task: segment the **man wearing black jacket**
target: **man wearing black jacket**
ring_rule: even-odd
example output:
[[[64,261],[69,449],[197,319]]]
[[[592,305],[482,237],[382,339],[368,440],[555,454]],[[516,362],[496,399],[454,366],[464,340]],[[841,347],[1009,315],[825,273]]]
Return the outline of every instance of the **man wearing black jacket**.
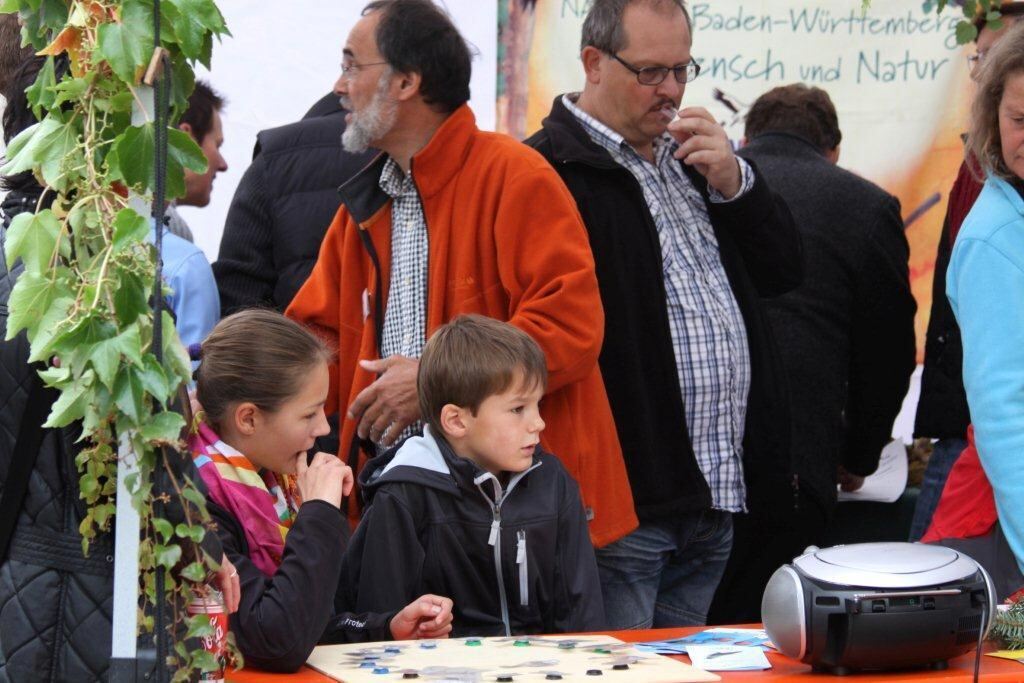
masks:
[[[345,117],[337,96],[329,94],[316,103],[299,122],[259,132],[252,163],[241,179],[230,206],[217,260],[213,269],[220,295],[221,314],[225,316],[251,306],[271,306],[283,312],[308,276],[317,258],[323,237],[341,201],[336,189],[366,164],[375,152],[352,154],[342,150],[341,137],[345,127]]]
[[[740,151],[787,201],[801,234],[805,257],[805,278],[800,287],[765,304],[786,372],[791,402],[791,451],[793,472],[799,476],[800,493],[787,496],[797,507],[781,505],[758,492],[750,498],[750,514],[736,518],[734,549],[708,618],[718,624],[760,620],[760,599],[771,573],[812,544],[818,544],[836,505],[837,479],[847,489],[856,489],[876,469],[883,446],[888,443],[915,365],[914,315],[917,307],[910,289],[908,266],[909,251],[897,199],[873,184],[837,166],[841,136],[836,111],[826,91],[797,84],[772,89],[755,101],[746,117],[747,146]]]
[[[787,412],[780,370],[759,297],[778,295],[798,285],[802,270],[799,239],[788,210],[753,166],[736,158],[725,133],[705,109],[686,108],[674,118],[686,85],[700,70],[690,54],[691,24],[681,1],[595,0],[584,24],[581,56],[587,76],[583,92],[558,97],[541,130],[527,141],[550,161],[575,197],[589,234],[606,318],[605,337],[600,361],[641,524],[637,532],[596,551],[610,628],[702,624],[732,545],[732,514],[746,510],[747,487],[789,487]]]

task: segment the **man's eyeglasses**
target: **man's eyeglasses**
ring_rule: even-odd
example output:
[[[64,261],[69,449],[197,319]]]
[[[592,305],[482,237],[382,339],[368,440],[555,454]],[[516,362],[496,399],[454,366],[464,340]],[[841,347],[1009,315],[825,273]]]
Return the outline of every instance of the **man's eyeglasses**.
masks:
[[[609,53],[610,56],[634,74],[641,85],[660,85],[667,77],[671,71],[677,83],[684,84],[692,81],[700,74],[700,65],[694,61],[684,64],[671,67],[660,66],[656,67],[638,67],[629,63],[614,53]]]
[[[350,78],[355,76],[360,69],[372,66],[388,64],[388,62],[384,61],[360,64],[353,61],[343,61],[340,66],[342,77]]]

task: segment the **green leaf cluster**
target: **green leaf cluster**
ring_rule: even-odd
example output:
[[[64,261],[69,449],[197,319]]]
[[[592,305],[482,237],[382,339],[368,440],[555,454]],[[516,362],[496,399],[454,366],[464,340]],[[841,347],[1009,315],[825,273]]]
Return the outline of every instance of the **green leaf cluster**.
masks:
[[[185,419],[171,408],[173,398],[190,376],[191,367],[168,312],[163,312],[162,348],[154,349],[154,315],[149,303],[158,289],[156,254],[149,242],[153,219],[139,213],[127,195],[134,193],[144,204],[155,185],[156,126],[144,115],[132,120],[152,94],[139,86],[154,53],[153,3],[146,0],[0,0],[0,13],[17,12],[22,22],[22,38],[48,58],[25,96],[38,123],[19,134],[7,148],[1,173],[31,172],[49,191],[34,212],[21,214],[10,225],[2,255],[18,278],[10,296],[5,339],[26,336],[31,360],[45,365],[39,377],[59,393],[45,426],[81,425],[80,449],[74,457],[86,513],[80,524],[84,554],[98,534],[109,531],[114,518],[119,447],[134,450],[140,469],[126,481],[145,533],[140,542],[141,627],[152,631],[156,568],[164,567],[177,626],[189,626],[186,615],[178,609],[202,588],[219,563],[202,549],[209,521],[204,498],[192,481],[159,464],[158,449],[168,458],[179,458]],[[168,55],[172,121],[183,111],[194,84],[193,64],[209,65],[214,40],[229,33],[213,0],[162,0],[159,44]],[[207,160],[191,137],[170,125],[165,183],[170,197],[184,194],[184,171],[204,172]],[[188,640],[175,643],[176,680],[189,680],[212,664],[207,653]],[[185,518],[171,521],[161,511],[172,498],[180,504]],[[157,466],[172,489],[156,496],[151,485]],[[56,58],[67,52],[69,68],[58,70]]]

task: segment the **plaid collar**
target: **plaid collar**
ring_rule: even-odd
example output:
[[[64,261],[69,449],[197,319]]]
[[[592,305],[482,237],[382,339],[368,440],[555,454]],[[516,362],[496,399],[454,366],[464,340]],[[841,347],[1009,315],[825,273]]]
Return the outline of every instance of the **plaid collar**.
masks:
[[[640,159],[646,161],[620,134],[583,110],[576,103],[580,93],[568,93],[561,98],[564,106],[575,116],[592,140],[610,153],[616,158],[626,155],[630,158]],[[656,164],[661,165],[678,147],[678,143],[666,132],[653,141]]]
[[[379,185],[381,189],[394,199],[408,194],[414,191],[411,171],[407,176],[402,170],[400,166],[393,159],[388,158],[382,170],[379,181]]]

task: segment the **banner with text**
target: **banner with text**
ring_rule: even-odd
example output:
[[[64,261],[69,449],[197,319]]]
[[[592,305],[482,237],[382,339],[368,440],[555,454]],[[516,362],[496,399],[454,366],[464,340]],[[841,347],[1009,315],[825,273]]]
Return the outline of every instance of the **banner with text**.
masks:
[[[961,133],[966,129],[971,86],[965,57],[971,49],[956,46],[955,27],[960,13],[924,14],[920,0],[874,0],[869,11],[862,13],[860,0],[730,0],[714,2],[689,2],[694,30],[692,54],[702,67],[700,78],[687,86],[683,104],[705,106],[721,121],[737,144],[742,140],[744,112],[760,94],[776,86],[800,81],[827,89],[837,108],[843,135],[840,165],[875,182],[900,199],[911,249],[911,280],[919,306],[917,333],[922,348],[929,307],[936,247],[948,194],[962,157]],[[520,137],[536,131],[557,94],[581,89],[584,75],[579,57],[580,31],[590,0],[500,0],[499,33],[498,129]]]

